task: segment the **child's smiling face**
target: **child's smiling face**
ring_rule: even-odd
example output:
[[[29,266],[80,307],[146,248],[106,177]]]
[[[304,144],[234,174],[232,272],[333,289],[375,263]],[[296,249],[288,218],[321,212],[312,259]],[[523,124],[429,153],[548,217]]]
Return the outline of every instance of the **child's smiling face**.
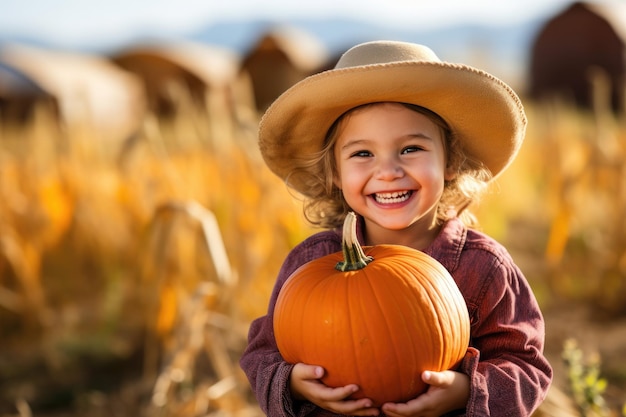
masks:
[[[441,197],[446,179],[451,179],[452,175],[446,168],[446,159],[443,133],[440,127],[423,114],[414,111],[399,103],[380,103],[357,109],[346,116],[339,125],[334,151],[338,173],[335,183],[342,190],[345,200],[352,209],[364,217],[369,235],[377,229],[395,231],[410,229],[428,234],[434,223],[437,204]],[[389,242],[369,242],[374,243],[393,243]]]

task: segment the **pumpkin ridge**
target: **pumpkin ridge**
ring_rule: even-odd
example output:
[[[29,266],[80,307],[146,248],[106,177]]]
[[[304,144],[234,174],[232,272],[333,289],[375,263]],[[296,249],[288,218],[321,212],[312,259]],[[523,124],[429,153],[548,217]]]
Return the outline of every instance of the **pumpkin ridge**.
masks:
[[[468,323],[468,325],[463,327],[459,328],[460,332],[456,337],[456,343],[452,344],[458,348],[457,353],[461,358],[465,356],[466,349],[461,349],[461,345],[468,346],[470,337],[469,330],[469,314],[465,300],[455,280],[453,278],[450,280],[446,280],[446,290],[447,292],[444,297],[444,300],[453,300],[457,308],[453,309],[452,306],[452,302],[444,303],[448,310],[448,314],[455,313],[459,323]],[[464,308],[460,308],[461,305]]]
[[[312,284],[308,289],[308,293],[306,296],[306,303],[301,306],[302,309],[309,312],[309,320],[304,321],[301,325],[303,329],[308,329],[300,334],[302,337],[301,346],[307,346],[311,353],[304,357],[318,357],[318,352],[322,349],[326,348],[325,344],[327,340],[323,340],[316,332],[316,337],[313,339],[315,343],[306,342],[311,339],[306,334],[307,331],[312,331],[319,328],[328,312],[328,308],[321,309],[315,306],[326,306],[329,293],[333,293],[329,290],[333,283],[331,279],[319,280],[311,278]],[[319,363],[309,363],[312,365],[323,365]],[[308,305],[312,300],[312,306]],[[311,271],[312,275],[315,272]],[[320,299],[320,293],[322,296]],[[315,362],[320,362],[316,360]]]
[[[352,315],[354,302],[361,299],[360,291],[354,291],[355,283],[356,283],[357,288],[362,284],[353,278],[356,278],[353,273],[347,272],[348,276],[344,277],[350,281],[345,287],[347,293],[344,299],[348,300],[349,307],[347,310],[347,322],[350,326],[351,337],[349,339],[351,343],[350,352],[358,352],[358,330],[355,326],[354,319]],[[361,368],[359,365],[359,357],[356,355],[347,355],[349,358],[342,358],[342,361],[350,360],[351,364],[351,368],[357,376],[357,381],[362,380]],[[355,383],[355,381],[349,381],[349,383]],[[360,314],[356,319],[360,319]],[[359,387],[360,391],[363,387]]]
[[[431,294],[432,302],[437,304],[436,311],[445,311],[445,318],[456,315],[459,319],[459,323],[463,320],[469,321],[469,317],[463,314],[462,308],[452,308],[453,304],[449,301],[454,299],[456,307],[461,303],[465,307],[465,302],[461,295],[459,299],[456,295],[460,295],[457,284],[454,280],[440,274],[433,266],[428,265],[429,275],[439,281],[435,284],[433,281],[427,283],[431,286]],[[451,328],[450,323],[444,320],[444,315],[438,313],[437,318],[439,324],[438,328],[441,329],[441,337],[446,337],[447,342],[443,345],[441,361],[440,367],[447,369],[455,366],[457,361],[452,359],[464,355],[465,352],[454,348],[459,346],[459,343],[467,345],[469,341],[464,332],[460,334],[456,332]]]
[[[431,335],[431,337],[437,336],[440,347],[439,354],[436,359],[436,365],[441,371],[449,368],[451,364],[449,364],[450,360],[446,358],[450,357],[450,347],[444,340],[444,336],[448,336],[452,335],[451,329],[447,326],[442,314],[433,314],[433,321],[436,321],[435,331]],[[428,287],[428,292],[429,294],[428,301],[431,305],[431,311],[441,312],[443,309],[447,314],[448,312],[447,304],[440,291],[440,287],[435,285],[432,281],[432,278],[441,281],[440,276],[434,271],[432,271],[431,280],[424,280],[424,285]]]
[[[367,283],[371,298],[375,300],[373,304],[376,308],[375,316],[386,325],[382,326],[378,323],[373,327],[380,331],[369,331],[371,340],[381,339],[389,342],[378,345],[373,342],[371,348],[374,353],[374,357],[384,357],[390,349],[394,355],[394,361],[379,361],[370,365],[376,367],[376,378],[385,380],[385,374],[398,374],[398,370],[402,362],[399,350],[389,348],[395,338],[392,330],[396,327],[389,319],[390,311],[383,309],[382,305],[386,305],[382,295],[385,294],[385,298],[390,297],[387,284],[384,279],[380,279],[378,268],[378,263],[384,262],[385,258],[381,256],[378,260],[373,261],[368,271],[367,278],[363,281]],[[365,306],[364,317],[371,314],[372,306]],[[396,387],[393,385],[385,385],[385,391]],[[396,311],[394,315],[402,317],[402,313]],[[390,371],[391,364],[394,369]],[[372,328],[371,324],[367,328]],[[385,333],[383,336],[381,330]],[[385,392],[385,396],[389,395]]]
[[[393,316],[401,318],[400,326],[396,323],[392,322],[389,316],[390,310],[384,311],[381,306],[382,317],[384,318],[386,326],[384,326],[388,334],[387,340],[394,345],[401,345],[403,349],[392,349],[394,358],[393,364],[389,364],[387,368],[401,369],[405,366],[407,358],[402,356],[401,350],[409,350],[408,355],[413,360],[417,355],[416,344],[403,344],[398,334],[400,332],[407,335],[411,335],[410,326],[407,316],[415,316],[415,311],[417,306],[413,303],[402,303],[402,306],[397,302],[393,304]],[[388,285],[381,284],[377,291],[384,290],[387,298],[394,298],[393,293],[389,290],[392,288]],[[411,386],[407,387],[400,387],[403,392],[413,392],[414,389],[416,376],[411,377]],[[376,293],[379,301],[379,306],[384,305],[384,298]],[[407,313],[402,312],[403,307],[412,310]],[[401,284],[406,285],[406,279],[403,279]],[[389,385],[385,387],[390,389],[393,387]],[[393,393],[389,396],[385,393],[388,398],[392,397]]]
[[[432,346],[436,336],[439,348],[443,345],[440,332],[437,328],[433,326],[435,322],[439,324],[432,301],[430,298],[430,292],[424,290],[430,284],[428,276],[421,270],[409,269],[403,262],[402,267],[405,275],[413,275],[418,284],[410,282],[407,284],[418,288],[414,295],[411,305],[415,307],[416,317],[419,321],[416,326],[420,329],[420,335],[423,340],[429,340],[429,343],[424,343],[422,349],[428,349],[425,355],[423,350],[419,354],[428,357],[429,369],[421,369],[423,370],[432,370],[437,371],[436,367],[439,365],[434,359],[437,348]]]

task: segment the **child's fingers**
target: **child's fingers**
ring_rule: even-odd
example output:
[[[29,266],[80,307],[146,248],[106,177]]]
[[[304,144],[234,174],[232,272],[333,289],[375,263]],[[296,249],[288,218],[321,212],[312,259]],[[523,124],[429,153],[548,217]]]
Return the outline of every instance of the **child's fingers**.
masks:
[[[358,391],[358,386],[351,384],[342,387],[338,387],[334,388],[328,387],[325,391],[323,396],[325,400],[330,401],[341,401],[346,400],[349,396]],[[361,406],[363,407],[370,407],[372,402],[368,400],[367,404]]]
[[[449,372],[445,372],[424,371],[422,374],[422,380],[426,383],[433,386],[443,386],[450,385],[451,381]]]
[[[324,374],[324,370],[322,367],[314,365],[309,365],[300,363],[295,365],[292,371],[292,375],[299,379],[305,380],[309,379],[313,380],[314,379],[318,379],[322,378]]]

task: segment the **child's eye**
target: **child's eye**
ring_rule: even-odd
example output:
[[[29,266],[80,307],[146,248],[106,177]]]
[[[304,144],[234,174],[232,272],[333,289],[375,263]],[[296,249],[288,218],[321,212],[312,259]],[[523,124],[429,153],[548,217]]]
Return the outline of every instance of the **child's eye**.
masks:
[[[401,154],[406,154],[423,150],[423,148],[419,146],[408,146],[404,148],[403,147]]]
[[[372,153],[369,151],[365,150],[361,150],[359,151],[354,152],[349,156],[354,157],[367,157],[372,156]]]

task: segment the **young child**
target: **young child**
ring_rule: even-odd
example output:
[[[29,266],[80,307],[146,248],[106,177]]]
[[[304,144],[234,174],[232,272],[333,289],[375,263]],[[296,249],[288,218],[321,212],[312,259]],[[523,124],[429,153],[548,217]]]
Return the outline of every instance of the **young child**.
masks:
[[[269,416],[321,416],[344,415],[430,416],[453,415],[490,416],[528,416],[542,403],[552,379],[552,369],[543,354],[544,322],[536,300],[526,280],[505,249],[493,239],[471,228],[473,219],[466,209],[480,191],[512,162],[523,140],[527,120],[521,102],[512,89],[494,76],[469,66],[442,62],[429,48],[411,43],[380,41],[357,45],[343,55],[334,69],[311,76],[291,88],[273,103],[261,120],[259,137],[261,151],[269,168],[305,197],[305,213],[310,221],[329,230],[314,234],[292,250],[281,267],[266,315],[255,320],[249,330],[249,344],[240,361],[262,409]],[[439,372],[425,371],[421,378],[430,386],[425,393],[403,404],[386,403],[379,409],[372,407],[371,399],[348,399],[358,386],[329,387],[320,382],[325,370],[318,364],[288,364],[279,354],[273,332],[273,309],[282,286],[291,273],[304,263],[341,250],[341,225],[349,210],[359,215],[358,237],[362,245],[399,244],[419,249],[438,260],[450,271],[466,301],[471,321],[471,343],[458,369]]]

